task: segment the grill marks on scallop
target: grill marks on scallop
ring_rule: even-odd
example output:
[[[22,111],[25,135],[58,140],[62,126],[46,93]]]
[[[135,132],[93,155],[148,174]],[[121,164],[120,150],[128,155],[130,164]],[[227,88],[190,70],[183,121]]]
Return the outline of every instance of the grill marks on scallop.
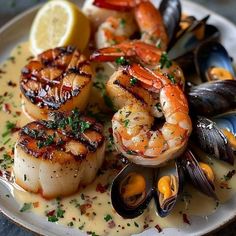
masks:
[[[77,161],[81,161],[85,159],[89,153],[94,152],[104,143],[104,137],[102,134],[102,125],[98,123],[93,119],[83,116],[81,120],[89,123],[90,127],[83,132],[76,131],[78,132],[76,134],[72,134],[71,130],[66,131],[60,128],[51,128],[51,121],[35,121],[28,124],[22,128],[19,134],[19,140],[18,144],[27,154],[31,155],[36,158],[41,158],[45,160],[49,160],[53,161],[57,156],[58,153],[61,152],[68,154]],[[48,142],[47,145],[43,145],[42,147],[38,147],[40,142]],[[51,137],[53,141],[49,142],[49,137]]]
[[[35,104],[41,107],[47,106],[51,109],[59,109],[62,104],[66,103],[66,101],[79,94],[82,89],[91,81],[92,76],[89,68],[90,64],[86,59],[79,51],[72,47],[68,46],[54,49],[50,49],[39,55],[37,59],[30,62],[27,66],[22,69],[20,83],[21,90],[24,95]]]

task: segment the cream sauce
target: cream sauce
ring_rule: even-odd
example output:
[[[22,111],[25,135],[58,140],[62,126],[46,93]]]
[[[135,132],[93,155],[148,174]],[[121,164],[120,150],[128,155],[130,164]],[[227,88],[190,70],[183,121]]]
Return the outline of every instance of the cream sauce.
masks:
[[[218,203],[200,193],[190,186],[185,187],[184,193],[171,215],[163,219],[156,215],[153,200],[142,215],[134,219],[124,219],[117,214],[112,207],[111,202],[109,188],[112,181],[118,170],[112,169],[112,165],[117,161],[117,155],[109,151],[112,147],[108,144],[106,159],[102,172],[95,180],[93,184],[79,190],[77,194],[58,200],[45,200],[38,194],[34,194],[20,190],[15,188],[13,197],[19,202],[19,209],[25,203],[34,203],[31,211],[42,216],[47,220],[46,212],[51,212],[56,209],[59,203],[61,209],[65,211],[64,218],[59,218],[56,224],[62,224],[81,229],[94,235],[115,235],[119,234],[123,236],[141,232],[147,227],[154,227],[157,225],[162,228],[167,227],[184,227],[183,216],[184,213],[191,217],[193,215],[205,217],[213,213],[217,210]],[[10,154],[17,137],[17,133],[5,135],[1,136],[6,130],[6,121],[16,122],[16,127],[21,127],[30,121],[22,111],[21,97],[18,83],[21,69],[27,62],[31,55],[28,48],[28,43],[22,43],[13,50],[11,57],[2,64],[0,68],[0,129],[0,151],[1,158],[6,152]],[[205,160],[212,165],[216,176],[216,192],[219,197],[220,205],[232,198],[236,190],[236,176],[227,182],[229,189],[221,189],[220,185],[228,171],[236,168],[236,166],[232,167],[228,165],[205,156]],[[97,95],[95,99],[91,99],[100,105],[100,107],[104,108],[103,100],[99,91],[96,87],[100,87],[102,84],[95,83],[93,94]],[[97,72],[97,82],[104,80],[104,71]],[[89,109],[97,109],[97,104],[91,103]],[[87,207],[86,212],[82,211]],[[106,128],[108,130],[109,122]],[[201,202],[201,207],[198,206]]]

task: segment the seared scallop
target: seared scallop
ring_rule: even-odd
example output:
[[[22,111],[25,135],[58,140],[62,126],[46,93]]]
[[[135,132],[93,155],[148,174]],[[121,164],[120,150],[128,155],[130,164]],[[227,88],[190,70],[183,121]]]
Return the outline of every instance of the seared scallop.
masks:
[[[104,157],[105,144],[104,137],[102,133],[102,125],[98,123],[93,119],[88,117],[80,116],[78,110],[73,110],[71,113],[66,115],[60,112],[54,113],[52,120],[45,121],[45,120],[34,121],[23,127],[19,133],[19,138],[15,146],[14,171],[16,183],[26,190],[32,192],[36,193],[40,192],[44,198],[51,198],[69,195],[77,191],[79,186],[91,183],[94,179],[98,170],[102,165]]]
[[[55,110],[60,111],[69,111],[77,107],[82,111],[87,105],[92,85],[92,71],[89,62],[86,57],[73,47],[68,46],[66,47],[60,47],[47,50],[31,61],[22,69],[20,81],[20,88],[23,95],[23,100],[24,110],[32,119],[48,119],[48,113]]]

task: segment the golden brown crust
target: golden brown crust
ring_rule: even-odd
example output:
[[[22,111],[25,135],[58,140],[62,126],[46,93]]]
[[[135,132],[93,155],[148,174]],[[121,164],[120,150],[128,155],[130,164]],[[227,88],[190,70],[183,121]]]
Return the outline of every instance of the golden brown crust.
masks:
[[[72,113],[68,114],[58,112],[53,114],[52,120],[43,120],[31,122],[22,128],[19,133],[19,138],[17,145],[26,153],[34,158],[48,160],[59,163],[68,163],[72,161],[81,161],[85,159],[89,153],[94,152],[104,143],[104,137],[102,134],[102,125],[98,123],[93,119],[85,116],[81,116],[77,110],[73,110]]]
[[[78,95],[83,88],[91,82],[92,74],[89,61],[77,50],[70,46],[46,50],[35,59],[31,61],[22,69],[20,81],[20,88],[23,95],[32,103],[42,108],[46,107],[51,110],[56,110],[58,109],[69,100]]]

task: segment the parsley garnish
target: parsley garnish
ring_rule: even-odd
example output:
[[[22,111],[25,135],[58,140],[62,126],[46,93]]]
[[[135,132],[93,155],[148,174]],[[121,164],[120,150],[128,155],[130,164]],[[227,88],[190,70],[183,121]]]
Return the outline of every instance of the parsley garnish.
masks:
[[[5,137],[10,134],[15,127],[16,127],[16,123],[13,123],[9,121],[7,121],[6,124],[5,132],[3,134],[2,132],[2,137]]]
[[[120,21],[121,28],[122,26],[124,28],[126,24],[125,18],[124,20],[123,17]]]
[[[161,104],[159,103],[158,102],[155,106],[159,112],[162,112]]]
[[[139,226],[137,222],[134,222],[134,224],[136,227],[140,227]]]
[[[81,121],[80,124],[80,132],[84,133],[85,130],[90,128],[91,124],[89,122]]]
[[[171,64],[172,66],[172,62],[171,59],[170,61],[166,52],[163,52],[160,59],[159,64],[160,62],[161,69],[165,68],[163,67],[170,68]]]
[[[133,87],[136,83],[137,85],[138,80],[136,78],[132,77],[130,80],[130,83]]]
[[[177,83],[176,82],[175,77],[173,75],[169,74],[167,74],[168,78],[170,79],[173,84]]]
[[[124,120],[124,126],[127,128],[129,124],[130,120],[129,119],[125,119],[127,120]]]
[[[58,218],[54,215],[50,216],[48,216],[48,221],[51,222],[57,222],[58,220]]]
[[[20,210],[20,212],[24,212],[30,210],[32,207],[32,203],[24,203],[24,204]]]
[[[104,218],[104,219],[107,223],[108,221],[112,220],[112,216],[109,214],[107,214]]]
[[[128,65],[129,64],[127,60],[122,56],[122,57],[117,58],[115,61],[118,65]]]

